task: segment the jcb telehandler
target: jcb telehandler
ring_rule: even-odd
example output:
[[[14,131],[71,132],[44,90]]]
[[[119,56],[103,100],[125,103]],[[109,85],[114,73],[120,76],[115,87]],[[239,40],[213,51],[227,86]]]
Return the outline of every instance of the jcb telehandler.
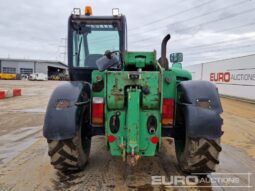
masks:
[[[220,115],[223,111],[217,89],[212,83],[205,81],[192,81],[190,72],[182,69],[182,53],[174,53],[170,55],[171,67],[166,56],[166,45],[171,35],[166,35],[162,42],[160,59],[156,60],[156,52],[127,52],[127,27],[125,15],[119,15],[117,10],[113,9],[113,16],[92,16],[91,7],[86,7],[84,16],[79,9],[74,9],[68,21],[68,61],[70,82],[64,82],[55,89],[50,99],[46,114],[43,133],[47,140],[49,148],[48,154],[51,158],[51,164],[60,171],[71,171],[82,170],[88,161],[92,137],[98,135],[104,135],[106,145],[112,155],[121,157],[133,165],[141,157],[153,157],[161,147],[163,137],[170,137],[174,138],[176,154],[179,165],[185,173],[209,173],[215,171],[215,167],[219,162],[218,158],[221,150],[220,138],[223,133],[221,129],[223,121]]]

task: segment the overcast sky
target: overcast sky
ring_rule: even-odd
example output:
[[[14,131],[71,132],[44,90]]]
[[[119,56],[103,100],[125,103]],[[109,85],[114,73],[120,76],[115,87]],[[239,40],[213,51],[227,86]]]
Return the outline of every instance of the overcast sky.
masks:
[[[151,50],[156,49],[158,57],[160,54],[160,46],[162,38],[169,32],[172,37],[168,45],[168,54],[171,52],[184,52],[184,65],[193,64],[255,53],[255,0],[233,0],[229,1],[215,0],[184,0],[180,1],[176,0],[120,0],[95,0],[91,1],[71,0],[43,0],[39,1],[33,0],[1,0],[0,7],[0,58],[20,58],[35,59],[64,60],[62,52],[65,52],[65,40],[67,32],[67,19],[74,7],[78,7],[83,9],[87,4],[93,6],[93,15],[110,15],[112,8],[118,7],[121,13],[126,15],[128,26],[128,49],[133,51],[138,50]]]

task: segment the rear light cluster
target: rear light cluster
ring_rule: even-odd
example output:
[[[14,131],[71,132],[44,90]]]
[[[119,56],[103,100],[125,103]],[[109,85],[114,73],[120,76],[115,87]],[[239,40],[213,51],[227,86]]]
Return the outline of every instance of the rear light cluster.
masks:
[[[174,108],[174,99],[164,99],[163,102],[162,117],[162,121],[161,121],[163,126],[169,126],[173,124]]]
[[[104,99],[101,97],[93,97],[92,110],[92,125],[102,126],[104,123]]]

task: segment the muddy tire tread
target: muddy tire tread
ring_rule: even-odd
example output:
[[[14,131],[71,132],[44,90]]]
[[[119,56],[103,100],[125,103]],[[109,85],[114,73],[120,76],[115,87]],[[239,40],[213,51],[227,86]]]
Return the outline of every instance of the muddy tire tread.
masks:
[[[181,155],[179,161],[179,167],[180,165],[182,171],[188,173],[208,173],[215,172],[216,165],[219,164],[219,159],[218,161],[220,151],[222,150],[220,144],[220,138],[219,138],[215,140],[208,140],[204,138],[188,138],[184,152]]]
[[[63,172],[74,171],[78,171],[83,169],[88,160],[88,156],[83,151],[81,147],[80,139],[78,136],[74,137],[75,138],[64,140],[47,140],[49,149],[48,153],[49,157],[50,155],[51,163],[54,167],[56,169]]]

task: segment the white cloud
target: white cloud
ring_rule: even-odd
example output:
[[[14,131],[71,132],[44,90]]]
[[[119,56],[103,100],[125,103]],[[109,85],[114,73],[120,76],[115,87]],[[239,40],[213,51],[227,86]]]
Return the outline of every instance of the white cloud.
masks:
[[[228,50],[227,48],[232,46],[241,46],[254,43],[255,38],[254,33],[255,25],[238,28],[239,26],[254,22],[255,11],[240,15],[224,20],[224,18],[236,15],[241,12],[246,10],[255,9],[255,4],[253,0],[248,0],[237,6],[232,6],[243,0],[221,1],[222,0],[206,1],[184,0],[180,2],[176,0],[171,1],[167,0],[158,1],[152,0],[130,0],[126,1],[106,0],[89,0],[85,1],[75,0],[68,0],[64,1],[56,0],[45,0],[41,1],[27,0],[14,0],[10,1],[2,1],[0,5],[0,57],[5,57],[9,56],[19,58],[60,59],[62,50],[60,46],[65,43],[60,39],[66,37],[67,29],[67,19],[73,7],[80,7],[83,11],[84,3],[89,4],[93,7],[94,15],[110,15],[112,8],[118,7],[122,13],[126,15],[128,24],[128,29],[132,29],[129,34],[129,50],[151,50],[156,49],[160,56],[160,46],[162,38],[168,33],[172,33],[172,39],[170,40],[168,48],[169,52],[178,51],[183,51],[185,60],[184,64],[192,64],[213,59],[219,59],[240,54],[247,54],[253,51],[253,47],[233,50]],[[188,47],[220,42],[233,40],[233,43],[222,44],[218,47],[225,48],[225,50],[214,52],[216,48],[208,47],[204,47],[188,50],[184,49]],[[216,19],[220,20],[207,25],[196,27],[202,23],[209,22]],[[221,8],[221,11],[210,14],[207,14]],[[242,38],[247,38],[247,40],[239,41],[234,41]],[[202,4],[206,4],[195,9],[191,9]],[[225,30],[235,27],[237,28],[232,30]],[[197,54],[200,50],[201,54]],[[224,7],[230,7],[225,9]]]

